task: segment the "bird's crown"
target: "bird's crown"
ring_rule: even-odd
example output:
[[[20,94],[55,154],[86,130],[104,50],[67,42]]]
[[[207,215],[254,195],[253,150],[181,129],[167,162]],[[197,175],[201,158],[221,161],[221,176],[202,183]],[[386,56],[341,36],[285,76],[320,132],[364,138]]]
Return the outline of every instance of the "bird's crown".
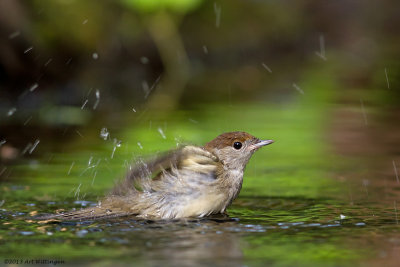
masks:
[[[221,149],[228,146],[232,146],[235,142],[239,142],[243,143],[248,140],[253,140],[251,141],[257,142],[259,139],[245,132],[237,131],[235,132],[230,132],[224,133],[216,137],[216,138],[209,142],[204,146],[205,149],[210,151],[211,150],[216,148]]]

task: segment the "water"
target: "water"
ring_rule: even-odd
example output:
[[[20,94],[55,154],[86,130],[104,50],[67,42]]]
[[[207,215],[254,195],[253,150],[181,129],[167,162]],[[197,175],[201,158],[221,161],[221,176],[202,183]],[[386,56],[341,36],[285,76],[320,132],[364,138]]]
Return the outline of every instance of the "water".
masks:
[[[231,266],[345,266],[363,265],[374,266],[396,266],[400,242],[398,219],[399,188],[393,162],[399,162],[394,153],[378,146],[368,152],[364,150],[364,139],[346,141],[343,137],[365,127],[362,110],[356,108],[357,121],[347,124],[338,117],[325,126],[321,126],[329,113],[324,107],[304,105],[280,106],[238,106],[214,106],[192,111],[179,111],[168,117],[162,114],[139,114],[134,118],[131,111],[126,117],[135,127],[112,131],[114,136],[122,141],[117,150],[113,139],[104,140],[99,134],[101,127],[88,132],[64,145],[63,152],[54,153],[52,159],[45,153],[46,141],[41,139],[40,146],[42,153],[38,158],[31,158],[8,168],[2,176],[0,216],[0,256],[6,260],[11,258],[62,260],[69,264],[80,263],[111,265],[117,262],[123,265],[133,264],[148,266],[198,266],[202,265]],[[238,129],[245,130],[263,139],[273,139],[277,142],[262,149],[253,156],[246,170],[244,184],[240,196],[228,210],[229,216],[214,216],[210,218],[169,221],[147,221],[130,217],[96,221],[66,222],[41,224],[31,218],[39,214],[94,206],[137,157],[176,147],[177,140],[192,140],[196,143],[203,144],[222,132]],[[263,125],[257,121],[269,121]]]

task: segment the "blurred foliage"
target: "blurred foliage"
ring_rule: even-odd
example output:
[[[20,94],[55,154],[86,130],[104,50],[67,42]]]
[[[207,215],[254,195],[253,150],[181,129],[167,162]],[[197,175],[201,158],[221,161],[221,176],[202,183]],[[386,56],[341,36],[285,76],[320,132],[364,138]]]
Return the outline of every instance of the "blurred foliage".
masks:
[[[142,12],[148,12],[157,11],[163,9],[169,9],[176,12],[181,13],[185,13],[194,9],[198,7],[203,0],[120,0],[128,6],[138,10]]]
[[[371,3],[321,2],[294,1],[290,5],[285,2],[263,1],[208,2],[195,0],[155,1],[127,0],[121,1],[58,1],[5,2],[3,10],[18,14],[13,20],[3,15],[1,31],[4,55],[0,57],[1,86],[5,89],[0,96],[2,113],[16,104],[22,110],[26,108],[24,98],[28,102],[33,96],[29,94],[18,100],[15,99],[34,83],[40,81],[40,91],[35,92],[35,105],[40,106],[47,102],[52,102],[57,105],[63,101],[64,95],[70,95],[70,104],[81,106],[83,94],[90,88],[97,87],[106,95],[98,111],[123,110],[128,105],[146,105],[150,98],[167,87],[162,82],[153,88],[149,98],[145,97],[157,78],[161,76],[161,81],[168,79],[173,69],[180,69],[179,54],[186,53],[188,62],[180,67],[189,74],[184,90],[166,93],[178,102],[179,106],[188,106],[196,102],[211,102],[225,100],[229,94],[232,99],[251,100],[258,99],[261,93],[265,99],[271,99],[271,94],[283,99],[296,92],[287,88],[305,70],[310,69],[318,58],[315,53],[320,50],[319,37],[323,36],[326,49],[327,65],[333,60],[342,66],[333,78],[340,82],[344,98],[349,88],[362,88],[366,97],[370,91],[382,89],[381,97],[374,100],[380,105],[396,105],[393,95],[398,91],[384,91],[386,87],[385,68],[393,90],[397,85],[399,69],[395,60],[398,56],[397,42],[399,36],[395,27],[398,17],[391,7],[396,5],[396,1],[386,1],[378,4],[380,12],[375,12],[376,6]],[[159,12],[166,14],[178,34],[165,40],[165,46],[174,45],[179,38],[182,45],[181,52],[167,59],[162,56],[160,45],[154,38],[160,34],[153,34],[149,27]],[[263,62],[272,70],[271,74],[262,66]],[[19,32],[18,37],[8,38],[13,32]],[[28,47],[34,47],[29,53],[23,53]],[[164,98],[156,100],[161,106]],[[358,10],[356,17],[351,10]],[[93,54],[99,55],[95,60]]]

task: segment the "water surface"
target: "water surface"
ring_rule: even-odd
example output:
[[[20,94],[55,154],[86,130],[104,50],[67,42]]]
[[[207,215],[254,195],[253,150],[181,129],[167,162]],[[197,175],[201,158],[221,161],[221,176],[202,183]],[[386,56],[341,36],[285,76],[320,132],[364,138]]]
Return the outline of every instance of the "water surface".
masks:
[[[136,117],[126,113],[127,120],[136,126],[110,131],[110,138],[102,139],[100,127],[82,132],[84,137],[74,138],[57,152],[46,153],[46,141],[41,142],[40,152],[16,165],[8,166],[2,178],[1,192],[2,196],[0,238],[2,258],[45,259],[61,259],[70,264],[79,263],[110,265],[116,262],[149,266],[168,265],[264,266],[268,264],[279,266],[314,266],[395,265],[400,244],[397,210],[399,187],[390,165],[393,155],[381,153],[379,159],[364,154],[363,158],[352,155],[329,137],[343,132],[345,124],[334,124],[334,112],[325,106],[300,105],[296,103],[291,105],[239,105],[217,106],[177,112],[171,117],[144,111]],[[245,130],[261,138],[275,139],[276,143],[255,153],[246,169],[244,185],[240,196],[228,210],[229,217],[215,216],[210,218],[169,221],[146,221],[130,217],[108,220],[41,224],[31,218],[35,215],[95,205],[138,157],[166,150],[191,140],[198,144],[203,144],[222,132],[239,129]],[[331,124],[325,121],[330,116]]]

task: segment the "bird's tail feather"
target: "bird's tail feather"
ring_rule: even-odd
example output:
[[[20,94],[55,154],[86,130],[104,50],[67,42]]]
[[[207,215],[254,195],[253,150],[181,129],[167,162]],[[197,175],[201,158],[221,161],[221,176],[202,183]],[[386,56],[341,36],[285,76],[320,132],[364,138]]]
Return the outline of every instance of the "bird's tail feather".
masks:
[[[135,213],[124,210],[116,208],[96,207],[91,208],[86,208],[81,210],[75,211],[70,211],[65,213],[55,214],[44,216],[38,217],[35,219],[42,220],[53,220],[72,221],[93,220],[98,219],[118,217],[133,215]]]

